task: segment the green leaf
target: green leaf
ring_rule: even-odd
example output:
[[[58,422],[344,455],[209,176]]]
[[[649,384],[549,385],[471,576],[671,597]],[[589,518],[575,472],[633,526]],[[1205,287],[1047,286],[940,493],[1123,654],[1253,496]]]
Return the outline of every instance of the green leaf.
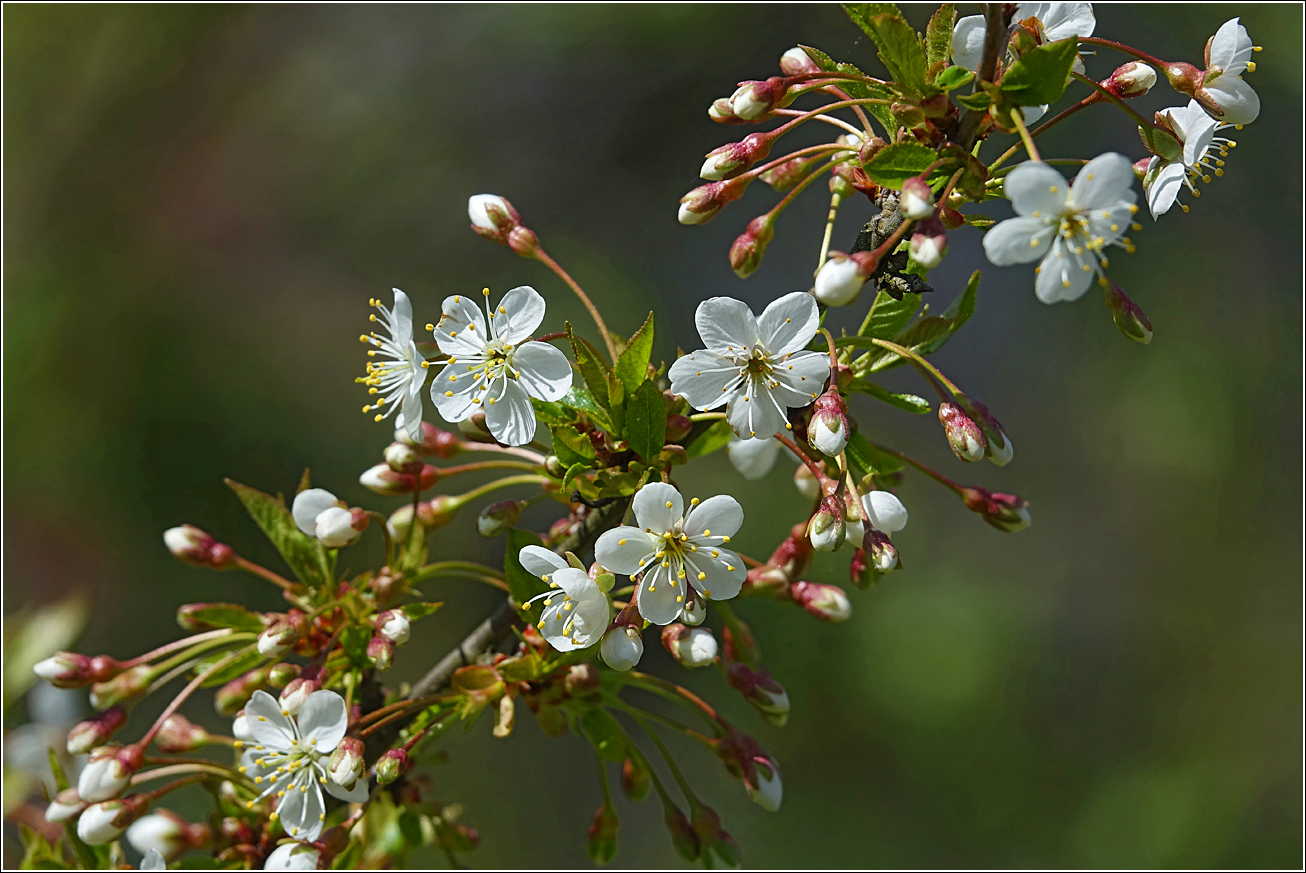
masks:
[[[664,397],[652,380],[645,380],[629,400],[626,410],[626,427],[628,444],[638,455],[646,460],[654,458],[661,451],[664,444],[666,424],[666,410]]]
[[[576,409],[565,405],[561,402],[544,401],[532,398],[532,403],[538,421],[550,428],[574,423],[580,418]]]
[[[564,488],[568,486],[576,477],[592,467],[590,464],[582,463],[574,463],[567,468],[562,479],[561,483]]]
[[[873,302],[869,317],[859,335],[881,339],[890,339],[906,326],[919,308],[922,295],[907,293],[902,294],[902,300],[898,300],[885,292],[880,291]]]
[[[988,110],[992,103],[992,96],[983,90],[969,95],[959,95],[955,98],[958,104],[967,109],[980,112]]]
[[[410,603],[399,607],[410,620],[416,620],[432,614],[442,607],[442,602],[423,602],[419,603]]]
[[[299,530],[280,496],[274,497],[228,478],[224,480],[240,499],[252,517],[297,577],[306,584],[316,587],[329,583],[332,578],[331,563],[328,559],[327,551],[315,537],[310,537]]]
[[[368,628],[356,625],[350,625],[344,629],[341,635],[341,645],[351,662],[360,669],[367,669],[372,666],[366,654],[367,647],[372,635]]]
[[[231,663],[208,676],[201,682],[200,687],[207,688],[224,684],[259,666],[267,659],[256,650],[252,650],[235,658]],[[197,676],[221,660],[232,654],[230,650],[207,653],[192,669],[192,676]]]
[[[618,762],[623,761],[627,753],[624,731],[611,713],[601,707],[590,707],[582,716],[580,720],[581,731],[602,758]]]
[[[733,435],[733,431],[725,418],[717,421],[697,438],[687,448],[686,453],[689,460],[707,455],[727,445]]]
[[[585,415],[598,426],[609,433],[614,433],[614,428],[611,416],[605,407],[601,406],[583,384],[574,382],[568,393],[558,402],[562,407]],[[566,423],[576,422],[578,415],[571,415]]]
[[[579,432],[572,426],[566,425],[552,429],[553,443],[553,452],[565,467],[580,464],[591,466],[596,457],[596,451],[591,441],[587,435]]]
[[[1050,104],[1059,98],[1067,85],[1074,61],[1078,54],[1078,37],[1071,37],[1066,39],[1042,45],[1021,55],[1006,72],[999,83],[1000,89],[1007,98],[1022,106]]]
[[[633,394],[645,379],[651,355],[654,333],[654,314],[650,312],[644,323],[635,334],[630,337],[615,364],[615,374],[622,384],[627,395]]]
[[[978,213],[974,214],[964,214],[963,219],[966,225],[972,226],[982,229],[988,229],[996,224],[995,220],[987,216]]]
[[[859,479],[869,474],[887,475],[903,468],[903,462],[896,457],[875,447],[860,433],[854,433],[850,439],[845,450],[847,458]]]
[[[595,347],[582,337],[577,337],[568,321],[564,325],[574,356],[586,385],[591,395],[604,408],[610,410],[614,407],[620,405],[624,391],[623,385],[603,360],[601,354]]]
[[[533,532],[515,528],[508,530],[504,569],[514,606],[526,620],[533,620],[531,612],[522,609],[522,605],[535,596],[548,590],[548,586],[542,579],[526,570],[521,564],[519,558],[520,551],[526,546],[531,545],[542,546],[542,539]],[[538,617],[539,606],[535,605],[533,610]]]
[[[840,84],[841,89],[854,99],[871,99],[892,100],[899,96],[891,88],[873,83],[849,82]],[[854,76],[866,76],[863,72],[854,65],[835,61],[828,55],[816,48],[800,44],[799,46],[820,69],[829,72],[836,72]],[[888,136],[892,137],[899,127],[888,104],[869,104],[863,108],[881,124]]]
[[[918,143],[906,142],[892,144],[880,149],[869,162],[864,165],[864,170],[871,179],[880,185],[898,190],[908,178],[921,175],[928,167],[938,159],[935,150]]]
[[[932,15],[926,29],[925,42],[926,64],[928,68],[940,63],[945,63],[950,59],[952,39],[956,18],[955,3],[945,3]],[[937,79],[934,84],[943,90],[950,90],[940,85]]]
[[[848,385],[848,390],[866,394],[894,407],[916,414],[924,414],[931,412],[931,406],[925,399],[915,395],[894,393],[873,382],[861,379],[855,379]]]
[[[178,614],[179,625],[187,629],[199,629],[206,627],[214,629],[227,628],[257,633],[261,633],[265,627],[263,621],[255,614],[240,605],[221,603],[203,604],[199,609],[185,609],[184,615]]]
[[[876,43],[880,59],[896,82],[921,96],[930,92],[925,79],[927,65],[925,52],[919,36],[892,4],[843,4],[843,8],[853,22],[863,29]]]
[[[973,81],[975,74],[971,71],[959,66],[949,66],[940,73],[935,80],[934,84],[940,91],[949,92],[958,89]]]
[[[941,316],[925,316],[894,338],[894,342],[924,356],[941,348],[971,316],[974,311],[980,275],[979,271],[974,271],[964,291]],[[886,351],[875,357],[866,369],[871,372],[880,371],[902,363],[902,359],[894,353]]]

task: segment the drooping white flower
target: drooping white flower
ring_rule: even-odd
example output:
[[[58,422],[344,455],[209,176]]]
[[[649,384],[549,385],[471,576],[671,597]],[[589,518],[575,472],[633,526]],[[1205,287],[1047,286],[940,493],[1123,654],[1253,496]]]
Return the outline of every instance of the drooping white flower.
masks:
[[[1224,112],[1217,121],[1240,126],[1254,121],[1259,115],[1260,103],[1258,95],[1241,77],[1242,72],[1253,72],[1256,66],[1251,55],[1260,49],[1254,46],[1245,28],[1234,18],[1224,23],[1208,44],[1206,52],[1206,68],[1202,90],[1206,96]]]
[[[589,647],[601,639],[608,628],[611,616],[611,606],[607,596],[584,571],[570,566],[566,559],[547,549],[537,546],[525,546],[518,555],[522,567],[550,585],[551,590],[535,597],[522,606],[526,610],[537,600],[543,600],[543,609],[537,627],[541,635],[556,649],[563,652]]]
[[[1144,177],[1145,194],[1149,209],[1154,219],[1168,211],[1176,202],[1181,188],[1186,187],[1196,196],[1200,196],[1195,184],[1197,180],[1211,181],[1208,171],[1223,175],[1223,161],[1211,154],[1213,148],[1225,157],[1230,139],[1215,136],[1216,132],[1230,125],[1221,125],[1208,114],[1196,100],[1190,100],[1187,106],[1170,108],[1160,113],[1168,117],[1170,125],[1182,144],[1182,158],[1176,161],[1167,161],[1157,156],[1152,157]],[[1189,206],[1180,203],[1180,208],[1186,212]]]
[[[726,448],[729,459],[733,467],[747,480],[756,480],[762,478],[773,468],[781,447],[780,442],[772,438],[741,439],[733,435]]]
[[[672,392],[683,395],[694,408],[707,411],[725,404],[728,422],[740,438],[766,438],[790,427],[785,410],[810,404],[821,393],[830,366],[825,353],[802,350],[812,340],[820,323],[816,299],[804,292],[792,292],[772,302],[757,319],[743,302],[727,297],[712,297],[698,306],[695,318],[699,334],[707,348],[679,358],[669,370]]]
[[[871,527],[886,534],[892,534],[904,528],[908,520],[908,514],[906,508],[898,498],[889,492],[877,490],[863,495],[862,504],[865,514],[864,523],[869,523]]]
[[[348,717],[344,699],[334,691],[320,690],[308,696],[297,717],[291,717],[269,693],[261,690],[255,692],[245,710],[245,719],[255,743],[243,752],[240,769],[258,785],[268,784],[258,799],[274,796],[278,798],[276,812],[287,834],[295,839],[315,841],[322,831],[325,809],[322,786],[333,796],[352,802],[361,802],[369,796],[366,780],[358,780],[350,790],[328,778],[328,759],[347,731]]]
[[[626,625],[614,625],[604,634],[600,648],[600,655],[607,665],[619,671],[628,671],[638,664],[642,657],[644,647],[641,635],[636,628]]]
[[[422,405],[421,390],[425,380],[427,363],[419,352],[413,338],[412,306],[406,294],[395,287],[393,308],[385,307],[378,298],[368,302],[380,312],[370,316],[371,321],[379,322],[384,331],[384,336],[372,331],[360,337],[362,341],[375,347],[368,352],[370,360],[366,363],[366,375],[358,380],[368,386],[369,394],[380,395],[376,402],[363,407],[364,412],[378,411],[374,418],[378,422],[397,412],[397,424],[405,430],[413,440],[420,440],[422,435]]]
[[[524,445],[533,439],[537,424],[531,398],[552,402],[564,396],[572,385],[572,369],[564,354],[546,343],[527,340],[544,319],[545,301],[532,287],[521,286],[508,291],[492,314],[488,307],[489,289],[483,290],[488,311],[484,315],[468,297],[455,295],[444,299],[441,318],[433,331],[438,346],[450,359],[432,383],[431,396],[442,417],[454,424],[471,418],[479,408],[484,410],[487,426],[497,441],[509,445]]]
[[[339,548],[357,542],[367,525],[366,515],[346,508],[336,496],[325,489],[311,488],[297,494],[292,504],[292,516],[298,528],[307,535],[317,537],[327,548]]]
[[[152,812],[139,818],[128,827],[125,835],[128,842],[139,852],[147,856],[152,852],[159,854],[161,861],[177,857],[190,845],[184,830],[186,824],[173,815],[156,812]]]
[[[1011,21],[1018,22],[1032,17],[1038,19],[1041,39],[1044,44],[1072,37],[1092,36],[1096,22],[1091,3],[1054,2],[1050,3],[1018,3]],[[961,17],[954,28],[952,42],[952,55],[954,63],[972,71],[977,71],[982,61],[987,24],[983,15]],[[1022,112],[1026,124],[1032,123],[1046,112],[1047,105],[1023,107]],[[1084,73],[1082,59],[1076,58],[1073,70]]]
[[[1077,299],[1089,288],[1095,276],[1102,279],[1106,258],[1103,250],[1110,245],[1132,248],[1125,234],[1137,209],[1131,187],[1134,177],[1131,161],[1119,154],[1109,152],[1091,161],[1080,170],[1072,186],[1053,168],[1037,161],[1017,166],[1006,178],[1003,186],[1017,215],[994,226],[982,240],[986,255],[994,265],[1004,266],[1042,259],[1036,270],[1035,288],[1038,298],[1046,303]]]
[[[96,803],[116,797],[128,786],[133,772],[122,759],[117,745],[107,744],[92,750],[89,760],[79,776],[77,791],[81,799],[89,803]]]
[[[291,842],[279,846],[270,853],[265,862],[263,869],[267,871],[304,871],[317,870],[320,862],[320,851],[307,842]]]
[[[654,624],[667,625],[680,614],[687,595],[686,581],[707,599],[726,600],[737,596],[746,577],[746,568],[737,554],[724,547],[743,523],[743,509],[733,497],[721,494],[701,502],[691,501],[691,512],[685,516],[683,498],[672,485],[656,481],[643,486],[632,501],[638,527],[620,526],[604,533],[595,544],[595,558],[605,569],[639,578],[636,596],[641,616]]]

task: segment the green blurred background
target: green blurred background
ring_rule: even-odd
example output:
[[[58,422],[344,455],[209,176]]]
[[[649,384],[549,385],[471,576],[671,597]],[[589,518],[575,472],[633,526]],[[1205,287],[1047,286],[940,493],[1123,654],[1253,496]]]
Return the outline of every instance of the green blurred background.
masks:
[[[274,560],[221,478],[291,493],[302,468],[353,503],[369,500],[356,476],[379,459],[390,430],[360,413],[366,299],[403,287],[425,323],[447,294],[533,283],[550,302],[548,329],[589,322],[553,275],[469,233],[465,199],[483,191],[505,194],[623,332],[656,311],[659,355],[697,346],[691,312],[701,298],[726,293],[760,306],[811,281],[827,196],[812,190],[784,216],[761,271],[742,283],[725,261],[730,242],[774,197],[759,185],[705,228],[682,228],[673,216],[706,151],[741,133],[709,123],[703,110],[741,79],[775,75],[778,55],[800,41],[876,71],[872,49],[836,6],[606,6],[460,7],[4,7],[4,606],[6,618],[81,588],[94,592],[96,609],[79,648],[123,657],[173,637],[178,603],[228,599],[276,609],[276,594],[253,580],[189,569],[169,558],[159,534],[174,523],[194,522],[252,556]],[[1205,39],[1236,14],[1264,48],[1250,77],[1264,107],[1203,197],[1135,235],[1138,254],[1115,256],[1110,274],[1150,313],[1157,335],[1148,348],[1124,340],[1096,296],[1050,308],[1034,299],[1030,268],[987,268],[975,319],[936,358],[947,373],[991,406],[1015,438],[1013,465],[963,467],[950,456],[935,420],[859,405],[861,425],[957,477],[1031,499],[1035,525],[1019,535],[997,534],[927,480],[911,477],[900,491],[912,521],[897,539],[907,567],[870,592],[851,591],[854,619],[832,627],[775,603],[742,604],[795,708],[786,729],[764,726],[712,670],[686,675],[651,645],[647,665],[709,696],[783,762],[786,802],[777,816],[759,810],[711,757],[687,747],[682,761],[755,866],[1299,866],[1302,860],[1301,483],[1301,8],[1296,6],[1099,6],[1098,34],[1199,64]],[[448,741],[449,762],[435,771],[440,799],[460,802],[484,839],[472,865],[584,865],[584,831],[599,802],[593,753],[574,737],[548,741],[523,711],[511,740],[492,740],[487,723]],[[741,548],[762,556],[804,511],[784,462],[762,483],[744,483],[718,455],[691,468],[696,494],[735,493],[749,511]],[[403,652],[395,675],[415,676],[494,604],[495,593],[448,582],[445,608]],[[1144,155],[1126,117],[1097,107],[1039,141],[1045,157],[1090,157],[1108,148]],[[622,808],[620,865],[677,866],[656,803]],[[977,233],[957,232],[934,280],[944,306],[981,258]],[[498,562],[502,543],[470,537],[470,516],[435,535],[438,550]],[[846,249],[871,209],[864,201],[843,209],[834,244]],[[845,583],[848,552],[820,558],[811,579]],[[1180,102],[1163,84],[1137,103],[1146,112]],[[369,538],[344,560],[359,570],[380,551]],[[1098,54],[1087,66],[1100,79],[1122,60]],[[891,384],[921,392],[911,373],[894,371]],[[529,520],[544,528],[558,510],[539,506]],[[206,700],[186,712],[218,727]],[[921,26],[929,7],[906,11]]]

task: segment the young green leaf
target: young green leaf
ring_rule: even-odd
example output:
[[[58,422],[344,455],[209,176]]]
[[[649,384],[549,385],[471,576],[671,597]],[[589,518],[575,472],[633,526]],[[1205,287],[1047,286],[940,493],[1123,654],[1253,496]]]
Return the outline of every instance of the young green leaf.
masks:
[[[1067,85],[1072,67],[1078,54],[1078,41],[1075,36],[1040,46],[1021,55],[1004,74],[998,85],[1005,96],[1021,106],[1050,104],[1059,98]]]
[[[316,587],[331,582],[332,573],[326,550],[316,538],[307,536],[299,530],[280,496],[274,497],[228,478],[224,480],[240,499],[252,517],[298,578],[306,584]]]
[[[205,678],[200,684],[201,688],[215,687],[226,683],[256,668],[267,659],[257,651],[251,650],[239,656],[225,666]],[[232,650],[221,650],[207,654],[195,664],[191,671],[192,676],[197,676],[214,665],[232,654]]]
[[[976,75],[971,71],[959,66],[949,66],[940,72],[934,82],[935,87],[944,92],[950,92],[969,84]]]
[[[898,94],[886,86],[868,82],[846,82],[839,85],[853,99],[862,99],[895,100]],[[835,61],[827,54],[816,48],[800,44],[800,47],[821,70],[862,77],[864,73],[854,65]],[[863,108],[882,125],[887,136],[892,137],[898,127],[888,103],[867,105]]]
[[[936,151],[919,143],[905,142],[892,144],[880,149],[864,167],[865,172],[874,181],[883,186],[899,190],[908,178],[919,175],[937,160]]]
[[[576,335],[569,322],[564,325],[574,356],[590,394],[607,410],[620,405],[624,391],[622,384],[603,360],[597,349],[585,339]]]
[[[341,635],[341,644],[346,654],[354,665],[362,669],[367,669],[372,666],[366,655],[367,646],[372,635],[366,627],[354,625],[345,628]]]
[[[421,602],[405,604],[400,608],[410,620],[416,620],[427,616],[437,611],[443,604],[439,602]]]
[[[630,338],[615,364],[615,374],[623,385],[626,395],[632,395],[645,379],[651,355],[654,333],[654,316],[651,311],[642,326]]]
[[[686,454],[690,460],[707,455],[727,445],[734,434],[726,419],[721,419],[714,423],[702,433],[687,447]]]
[[[925,316],[892,340],[923,357],[941,348],[971,316],[974,312],[980,275],[979,271],[975,271],[963,292],[941,316]],[[876,372],[904,363],[903,359],[892,352],[882,351],[874,354],[866,371]]]
[[[213,629],[230,628],[240,631],[259,633],[264,630],[265,625],[259,617],[244,607],[236,604],[218,603],[208,603],[195,608],[186,608],[178,615],[179,623],[188,630],[208,628]]]
[[[553,444],[553,452],[564,466],[571,466],[577,464],[591,466],[596,456],[596,452],[592,442],[587,435],[579,432],[573,427],[569,425],[552,428]]]
[[[853,22],[863,29],[876,43],[880,58],[896,83],[918,95],[925,95],[930,92],[925,79],[927,65],[925,52],[919,36],[893,4],[843,4],[843,8]]]
[[[868,318],[859,332],[860,336],[882,339],[890,339],[909,323],[922,302],[920,294],[903,293],[901,301],[884,292],[880,291],[873,302]]]
[[[654,457],[661,451],[664,444],[666,424],[666,409],[664,397],[652,380],[645,380],[631,397],[626,406],[626,427],[627,439],[632,450],[646,461]]]
[[[931,406],[924,398],[911,394],[891,392],[877,384],[863,379],[854,379],[848,386],[849,391],[863,393],[875,398],[891,406],[916,414],[924,414],[931,411]]]
[[[928,68],[940,63],[945,63],[950,59],[952,38],[956,19],[955,3],[945,3],[932,15],[927,26],[925,40],[926,64]],[[948,91],[936,80],[935,86]]]
[[[860,433],[855,433],[851,437],[845,450],[847,459],[859,479],[869,474],[887,475],[903,468],[903,462],[896,457],[876,448]]]

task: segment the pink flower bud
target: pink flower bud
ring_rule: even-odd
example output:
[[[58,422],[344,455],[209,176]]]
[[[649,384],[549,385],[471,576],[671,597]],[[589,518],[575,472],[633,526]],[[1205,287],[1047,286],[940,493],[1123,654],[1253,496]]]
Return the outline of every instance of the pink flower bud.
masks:
[[[671,802],[664,800],[664,822],[671,836],[673,846],[678,854],[683,858],[690,861],[697,861],[701,854],[701,846],[700,841],[689,819],[682,810]]]
[[[393,782],[411,767],[411,762],[408,754],[403,748],[394,748],[386,751],[378,761],[376,765],[376,775],[378,784],[385,785]]]
[[[301,638],[307,629],[307,621],[303,613],[293,609],[286,617],[275,622],[261,633],[257,639],[257,648],[260,654],[267,658],[278,658],[290,651]]]
[[[74,726],[69,732],[67,739],[67,752],[72,755],[84,754],[96,747],[103,746],[127,721],[127,711],[120,705],[114,705],[93,717]]]
[[[821,156],[797,156],[781,163],[762,173],[759,178],[774,190],[778,192],[785,192],[790,190],[806,176],[808,172]]]
[[[91,751],[89,759],[79,776],[77,790],[81,799],[89,803],[97,803],[117,796],[128,786],[132,775],[141,763],[141,754],[133,747],[123,748],[115,744],[106,744]]]
[[[53,823],[60,823],[68,820],[79,814],[89,805],[78,796],[76,789],[70,788],[59,793],[50,803],[47,807],[44,814],[46,821]]]
[[[888,534],[872,527],[866,530],[863,539],[863,549],[869,559],[871,569],[880,574],[888,573],[900,565],[900,557],[895,545],[891,541]]]
[[[850,428],[846,403],[836,388],[831,387],[814,401],[812,417],[807,429],[809,445],[814,449],[832,457],[837,457],[844,451],[850,438]]]
[[[211,736],[208,731],[179,714],[173,714],[163,723],[153,742],[158,750],[166,754],[178,754],[196,750],[208,744]]]
[[[468,198],[468,213],[472,230],[483,237],[506,245],[509,233],[520,224],[520,216],[507,199],[498,195],[480,194]]]
[[[236,555],[230,546],[219,543],[211,536],[202,530],[191,525],[184,525],[166,530],[164,534],[165,545],[176,558],[190,564],[218,569],[225,569],[234,565]]]
[[[634,757],[627,757],[622,765],[621,786],[624,795],[629,799],[635,802],[640,802],[648,796],[652,785],[650,773],[643,761]]]
[[[438,468],[428,465],[419,466],[420,475],[397,472],[388,464],[378,464],[365,471],[359,478],[360,484],[377,494],[384,496],[394,496],[410,494],[415,490],[425,490],[433,486],[440,476]]]
[[[234,717],[248,702],[255,691],[263,689],[266,685],[267,668],[257,668],[246,673],[220,687],[214,695],[215,709],[219,715]]]
[[[730,663],[726,676],[728,683],[734,688],[770,722],[778,727],[784,725],[789,715],[790,704],[787,692],[764,668],[754,670],[739,662]]]
[[[395,609],[380,613],[375,620],[375,625],[378,633],[397,646],[403,645],[409,640],[411,624],[408,616],[402,609]]]
[[[377,671],[382,672],[389,670],[392,665],[395,648],[395,643],[378,633],[373,635],[366,648],[366,655]]]
[[[718,644],[711,631],[701,628],[690,628],[678,622],[667,625],[662,631],[661,640],[663,647],[683,666],[690,669],[707,666],[715,662],[718,652]]]
[[[540,249],[537,235],[528,228],[517,226],[509,234],[507,244],[512,251],[521,256],[531,258],[537,256]]]
[[[728,203],[741,197],[752,179],[746,177],[728,179],[699,186],[688,193],[681,198],[678,219],[680,223],[689,225],[705,223],[713,217]]]
[[[936,217],[919,222],[914,228],[909,244],[909,253],[912,260],[926,269],[932,269],[941,263],[947,251],[947,235],[942,221]]]
[[[79,688],[91,682],[90,667],[91,659],[87,656],[70,652],[59,652],[33,665],[33,672],[39,677],[60,688]]]
[[[601,673],[595,665],[587,663],[573,665],[568,669],[564,682],[567,692],[573,695],[582,695],[599,689],[601,682]]]
[[[617,835],[619,820],[615,810],[609,804],[605,804],[597,811],[589,828],[585,852],[596,865],[605,865],[612,861],[617,851]]]
[[[987,443],[980,428],[957,404],[945,402],[939,405],[938,417],[945,431],[949,446],[959,460],[971,462],[982,460],[987,452]]]
[[[460,440],[458,435],[443,430],[427,422],[422,422],[422,438],[420,442],[415,442],[409,437],[406,428],[400,427],[395,430],[395,440],[411,447],[424,455],[432,455],[445,459],[453,457],[461,451]]]
[[[288,683],[279,695],[279,701],[283,710],[288,712],[292,716],[296,716],[310,695],[321,689],[322,683],[316,678],[305,678],[301,676]]]
[[[1005,466],[1014,457],[1014,450],[1011,439],[1001,424],[990,412],[985,404],[967,397],[964,401],[967,414],[980,429],[984,436],[986,447],[985,457],[998,466]]]
[[[1143,344],[1149,344],[1153,335],[1153,329],[1150,320],[1143,310],[1135,304],[1121,288],[1114,283],[1108,283],[1105,293],[1105,301],[1115,323],[1120,330],[1127,338]]]
[[[770,213],[753,219],[749,224],[745,233],[736,238],[729,252],[729,261],[734,272],[741,278],[747,278],[759,267],[768,245],[774,234],[774,222]]]
[[[643,641],[638,630],[633,627],[615,624],[605,633],[600,646],[600,655],[607,665],[619,671],[628,671],[638,664],[644,651]]]
[[[793,600],[818,619],[834,623],[845,621],[851,616],[851,605],[845,592],[839,586],[800,581],[792,585],[791,592]]]
[[[1021,530],[1030,525],[1031,519],[1028,507],[1028,501],[1016,495],[993,492],[974,486],[963,488],[961,497],[967,508],[980,514],[987,523],[1002,531],[1013,532]]]
[[[362,741],[353,737],[344,737],[330,757],[327,768],[329,777],[337,784],[347,788],[352,787],[365,771],[364,748]]]
[[[292,663],[282,662],[268,667],[267,684],[273,688],[284,688],[292,681],[301,675],[301,667]]]
[[[741,84],[730,99],[730,108],[735,116],[746,121],[758,121],[770,114],[773,109],[783,107],[787,84],[782,77],[772,77],[765,81],[752,81]]]
[[[903,214],[908,220],[919,221],[933,216],[935,209],[934,195],[931,188],[923,176],[908,178],[903,184],[899,203]]]
[[[483,508],[478,515],[476,522],[478,532],[482,537],[491,538],[496,537],[507,532],[520,519],[521,505],[517,500],[506,500],[491,504]]]
[[[99,710],[106,709],[142,694],[159,672],[157,668],[146,664],[142,664],[124,671],[108,681],[95,683],[91,689],[90,699],[92,706]]]
[[[718,123],[723,124],[743,124],[750,123],[737,117],[731,108],[729,98],[720,98],[715,100],[708,110],[709,118]]]
[[[1155,70],[1149,65],[1140,61],[1130,61],[1120,66],[1105,80],[1101,83],[1104,88],[1118,98],[1130,98],[1144,95],[1154,86],[1158,78]]]
[[[211,830],[203,824],[192,824],[169,810],[160,809],[142,816],[129,826],[126,832],[126,839],[137,851],[146,854],[152,849],[167,861],[174,860],[187,850],[201,848],[211,841]]]
[[[833,551],[843,544],[846,533],[843,521],[841,501],[835,495],[830,495],[823,499],[820,508],[809,520],[807,534],[813,548],[818,551]]]
[[[831,250],[827,261],[821,267],[816,277],[813,292],[818,301],[828,306],[844,306],[855,301],[866,281],[879,264],[872,252],[860,252],[850,255]]]
[[[700,170],[700,177],[709,181],[719,181],[733,177],[745,172],[768,156],[775,139],[771,133],[751,133],[738,142],[723,145],[708,153]]]
[[[815,73],[820,71],[820,67],[812,60],[805,50],[799,47],[795,47],[788,50],[780,57],[780,69],[787,76],[796,76],[809,73]]]
[[[413,446],[400,442],[395,442],[386,448],[384,455],[386,463],[393,472],[404,474],[415,474],[420,472],[424,464],[421,454]]]
[[[87,845],[104,845],[120,837],[134,819],[148,804],[132,803],[125,799],[94,803],[85,810],[78,819],[77,829],[78,837]]]

